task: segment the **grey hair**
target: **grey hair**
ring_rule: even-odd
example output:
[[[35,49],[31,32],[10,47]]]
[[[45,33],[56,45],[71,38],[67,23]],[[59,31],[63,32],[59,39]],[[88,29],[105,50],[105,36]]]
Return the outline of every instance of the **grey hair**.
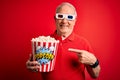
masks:
[[[62,6],[66,5],[72,8],[75,12],[74,12],[77,17],[77,13],[75,7],[71,4],[67,2],[64,2],[60,4],[56,9],[56,13],[58,13],[61,7],[64,7]]]

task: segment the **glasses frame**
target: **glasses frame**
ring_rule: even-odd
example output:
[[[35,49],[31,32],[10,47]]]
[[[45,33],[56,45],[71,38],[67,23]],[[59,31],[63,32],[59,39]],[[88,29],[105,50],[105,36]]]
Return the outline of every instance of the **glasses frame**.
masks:
[[[56,19],[64,19],[71,20],[75,20],[76,16],[77,15],[69,14],[57,13],[56,12],[56,17],[55,15]],[[60,15],[64,15],[63,16],[62,18],[57,17]],[[68,18],[68,16],[72,16],[73,18],[72,19]]]

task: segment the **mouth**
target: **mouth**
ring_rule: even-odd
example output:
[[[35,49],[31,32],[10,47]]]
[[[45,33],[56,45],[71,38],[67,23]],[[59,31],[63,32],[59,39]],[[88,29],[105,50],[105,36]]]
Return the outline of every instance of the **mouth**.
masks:
[[[60,27],[68,27],[68,25],[65,25],[61,24]]]

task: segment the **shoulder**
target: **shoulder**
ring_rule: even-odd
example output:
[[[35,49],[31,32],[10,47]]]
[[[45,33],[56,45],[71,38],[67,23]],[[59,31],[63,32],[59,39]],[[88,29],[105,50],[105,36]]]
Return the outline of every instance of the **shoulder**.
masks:
[[[93,50],[88,40],[84,37],[77,34],[74,34],[74,41],[78,42],[76,43],[84,47],[84,49],[88,51],[93,52]]]
[[[88,43],[88,40],[86,38],[75,33],[74,34],[74,40],[76,40],[84,43]]]

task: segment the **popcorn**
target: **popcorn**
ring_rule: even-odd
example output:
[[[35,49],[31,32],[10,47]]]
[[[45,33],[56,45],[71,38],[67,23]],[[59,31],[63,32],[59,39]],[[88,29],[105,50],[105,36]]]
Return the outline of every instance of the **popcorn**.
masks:
[[[43,72],[48,72],[53,70],[54,68],[55,61],[57,53],[58,43],[59,45],[59,40],[55,40],[55,39],[49,36],[40,36],[36,38],[32,38],[31,43],[32,41],[32,52],[34,56],[34,60],[38,61],[40,64],[40,70],[38,71]]]
[[[40,36],[37,38],[32,38],[32,41],[36,41],[45,42],[59,42],[59,40],[55,40],[55,39],[49,36],[44,37],[46,36]]]

